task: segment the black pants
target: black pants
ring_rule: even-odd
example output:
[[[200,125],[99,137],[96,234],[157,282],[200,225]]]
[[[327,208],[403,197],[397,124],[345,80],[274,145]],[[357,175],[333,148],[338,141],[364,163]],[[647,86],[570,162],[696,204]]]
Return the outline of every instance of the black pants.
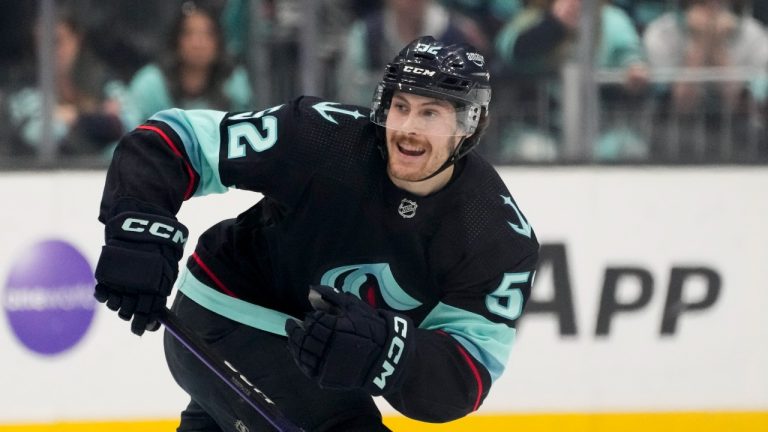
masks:
[[[299,370],[287,349],[285,338],[240,324],[205,309],[179,292],[171,308],[188,327],[205,341],[209,347],[219,353],[273,401],[284,415],[306,431],[363,432],[390,431],[382,423],[380,413],[369,394],[361,391],[334,391],[322,389]],[[191,396],[191,402],[181,414],[180,432],[239,432],[274,431],[273,427],[172,336],[166,331],[164,339],[166,359],[174,379]]]

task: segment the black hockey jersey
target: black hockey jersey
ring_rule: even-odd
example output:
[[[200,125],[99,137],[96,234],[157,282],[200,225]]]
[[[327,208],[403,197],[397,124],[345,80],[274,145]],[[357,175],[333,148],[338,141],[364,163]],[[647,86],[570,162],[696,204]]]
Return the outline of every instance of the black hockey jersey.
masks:
[[[179,289],[202,306],[247,325],[284,335],[283,322],[290,316],[302,318],[311,308],[307,298],[309,284],[326,284],[354,294],[372,305],[407,315],[419,326],[415,351],[400,389],[384,397],[398,410],[409,417],[429,421],[448,421],[477,409],[506,364],[516,334],[515,324],[528,298],[538,256],[538,245],[534,232],[497,173],[473,151],[460,161],[448,185],[427,197],[413,195],[391,184],[378,145],[384,134],[368,120],[369,110],[303,96],[289,103],[258,112],[228,113],[204,110],[169,110],[161,112],[121,140],[108,173],[100,215],[102,222],[123,211],[141,211],[173,216],[188,197],[224,192],[231,187],[261,192],[265,197],[238,217],[220,222],[203,233],[178,283]]]

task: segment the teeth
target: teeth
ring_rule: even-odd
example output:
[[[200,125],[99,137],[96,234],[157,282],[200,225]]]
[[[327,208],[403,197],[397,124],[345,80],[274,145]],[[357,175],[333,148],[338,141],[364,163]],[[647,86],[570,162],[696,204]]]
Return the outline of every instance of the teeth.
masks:
[[[426,153],[426,151],[422,149],[411,149],[405,148],[401,146],[398,146],[400,152],[406,155],[411,156],[420,156]]]
[[[407,144],[399,143],[399,147],[407,151],[414,152],[420,152],[424,151],[424,149],[420,147],[416,146],[412,146]]]

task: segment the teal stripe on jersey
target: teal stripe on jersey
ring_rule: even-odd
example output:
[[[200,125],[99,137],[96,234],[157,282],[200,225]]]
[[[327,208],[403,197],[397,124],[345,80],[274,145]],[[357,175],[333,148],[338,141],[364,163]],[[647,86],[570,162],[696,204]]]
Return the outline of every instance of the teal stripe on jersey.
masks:
[[[193,110],[167,109],[159,112],[149,119],[153,120],[162,121],[171,127],[181,139],[193,167],[200,177],[200,182],[193,196],[201,196],[216,193],[225,193],[228,188],[222,184],[219,171],[219,157],[220,141],[219,124],[226,113],[220,111],[206,110]]]
[[[474,358],[482,363],[489,372],[494,382],[503,372],[512,346],[516,337],[516,329],[502,323],[495,323],[477,314],[438,302],[438,304],[418,327],[429,330],[442,330],[456,339]]]
[[[222,293],[204,284],[195,277],[188,269],[184,269],[181,277],[178,283],[179,291],[203,307],[215,313],[245,325],[281,336],[286,336],[284,326],[287,319],[294,319],[290,315],[243,301]]]

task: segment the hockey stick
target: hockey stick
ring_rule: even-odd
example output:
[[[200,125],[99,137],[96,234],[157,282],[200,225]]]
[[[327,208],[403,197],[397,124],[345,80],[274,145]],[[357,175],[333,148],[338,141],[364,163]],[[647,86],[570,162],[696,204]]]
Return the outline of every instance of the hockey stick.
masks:
[[[302,432],[302,429],[296,426],[282,414],[271,400],[228,362],[206,346],[197,336],[184,326],[172,312],[166,308],[164,312],[164,316],[159,319],[160,323],[164,325],[169,333],[173,336],[203,363],[207,367],[232,389],[246,402],[252,407],[279,432]]]

